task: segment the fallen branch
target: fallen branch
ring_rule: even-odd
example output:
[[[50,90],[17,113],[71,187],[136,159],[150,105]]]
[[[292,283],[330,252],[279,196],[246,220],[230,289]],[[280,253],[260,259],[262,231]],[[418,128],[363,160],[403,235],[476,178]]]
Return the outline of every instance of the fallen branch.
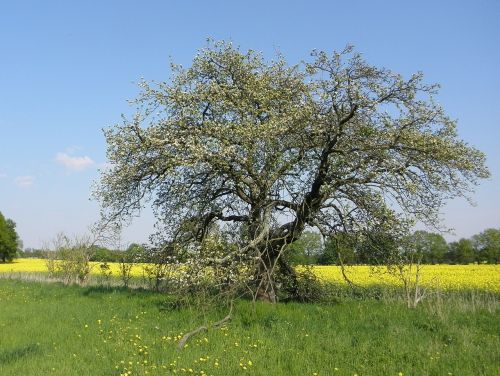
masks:
[[[200,327],[192,331],[185,334],[181,339],[178,344],[179,349],[182,349],[189,338],[194,335],[202,331],[204,331],[208,330],[208,327],[206,326],[200,326]]]
[[[207,331],[210,326],[214,328],[218,328],[228,321],[230,321],[232,317],[233,303],[231,300],[230,310],[227,316],[209,326],[204,326],[206,325],[201,326],[194,330],[185,334],[180,340],[178,344],[178,348],[181,349],[183,348],[190,337],[195,335],[202,331]]]

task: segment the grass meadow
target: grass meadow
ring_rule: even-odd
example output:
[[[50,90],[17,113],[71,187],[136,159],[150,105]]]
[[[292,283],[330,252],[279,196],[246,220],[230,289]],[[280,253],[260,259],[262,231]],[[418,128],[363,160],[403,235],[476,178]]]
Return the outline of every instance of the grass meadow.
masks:
[[[126,289],[118,287],[90,286],[84,287],[21,280],[5,273],[0,280],[0,376],[33,375],[302,375],[500,375],[500,325],[498,313],[498,294],[493,291],[465,290],[430,296],[415,309],[408,309],[404,301],[355,296],[345,296],[320,304],[281,303],[276,305],[242,300],[236,302],[232,320],[223,327],[202,332],[190,338],[185,348],[179,349],[177,343],[185,333],[207,323],[219,320],[227,314],[227,308],[195,305],[179,307],[169,301],[166,295],[141,289]]]

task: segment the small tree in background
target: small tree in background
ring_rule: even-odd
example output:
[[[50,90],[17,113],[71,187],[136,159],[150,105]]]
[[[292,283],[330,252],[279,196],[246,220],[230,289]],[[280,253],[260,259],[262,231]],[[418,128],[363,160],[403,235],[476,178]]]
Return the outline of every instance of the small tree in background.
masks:
[[[466,264],[473,263],[476,259],[476,253],[474,247],[473,241],[470,239],[465,239],[463,238],[458,241],[450,243],[448,253],[447,251],[446,257],[451,263],[460,264]]]
[[[443,262],[448,248],[447,242],[442,235],[423,231],[417,231],[409,236],[408,240],[417,254],[421,255],[422,263],[429,264],[437,264]]]
[[[473,244],[476,251],[477,261],[482,262],[486,262],[492,264],[498,264],[500,261],[500,229],[487,229],[479,234],[473,236],[472,239]]]
[[[53,241],[51,249],[48,246],[46,252],[46,264],[50,276],[61,280],[64,284],[71,284],[76,283],[82,285],[86,283],[92,269],[91,260],[95,251],[95,247],[90,236],[83,236],[72,239],[60,232]]]
[[[143,278],[148,284],[150,289],[157,291],[166,289],[176,268],[176,264],[175,259],[172,254],[164,248],[160,249],[154,248],[145,248],[142,254],[142,259],[144,263],[142,264]]]
[[[400,281],[402,283],[405,295],[405,299],[409,308],[415,308],[426,295],[426,290],[421,285],[421,274],[423,266],[422,263],[423,256],[422,252],[414,247],[414,245],[409,242],[402,245],[401,252],[388,267],[389,272],[397,277]]]
[[[307,265],[316,263],[323,250],[322,235],[316,232],[305,231],[300,238],[289,246],[286,252],[287,261],[292,265]]]
[[[334,236],[329,237],[325,242],[324,248],[322,253],[318,259],[318,263],[324,265],[350,265],[358,263],[358,258],[355,239],[347,233],[339,233]]]
[[[124,252],[120,254],[119,263],[119,268],[120,278],[123,283],[124,287],[128,287],[131,279],[132,279],[132,270],[134,266],[134,263],[143,262],[145,251],[144,247],[135,243],[131,243]]]
[[[16,225],[15,222],[10,219],[6,219],[0,211],[0,262],[9,262],[13,260],[17,255],[18,250],[20,250],[20,240],[18,235],[15,229]]]

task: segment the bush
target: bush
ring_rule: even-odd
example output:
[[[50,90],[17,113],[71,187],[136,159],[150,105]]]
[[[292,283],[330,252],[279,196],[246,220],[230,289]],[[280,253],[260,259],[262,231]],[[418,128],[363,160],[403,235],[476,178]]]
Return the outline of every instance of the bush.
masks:
[[[90,262],[94,253],[95,248],[92,245],[88,237],[77,238],[70,240],[65,234],[59,234],[54,241],[54,250],[46,251],[46,262],[47,268],[51,277],[59,279],[66,284],[71,284],[76,283],[82,285],[86,283],[87,279],[90,274],[92,267]]]

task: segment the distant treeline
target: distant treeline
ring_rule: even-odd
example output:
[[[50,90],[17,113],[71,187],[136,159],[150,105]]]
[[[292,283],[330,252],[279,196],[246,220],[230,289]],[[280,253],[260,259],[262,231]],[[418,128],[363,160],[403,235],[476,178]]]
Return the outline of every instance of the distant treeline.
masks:
[[[386,258],[392,251],[400,249],[412,252],[420,258],[422,263],[429,264],[458,264],[481,263],[498,264],[500,260],[500,229],[488,229],[469,238],[447,243],[441,234],[424,231],[417,231],[405,239],[403,243],[396,243],[389,238],[378,236],[352,239],[341,234],[324,240],[319,233],[305,231],[301,238],[291,245],[285,254],[291,263],[297,265],[313,264],[328,265],[344,263],[352,265],[361,264],[377,264],[384,263]],[[131,244],[126,250],[115,250],[104,247],[94,247],[92,254],[91,261],[100,262],[118,262],[132,259],[136,262],[151,262],[150,256],[141,245]],[[44,258],[48,255],[46,250],[28,248],[19,252],[19,257],[28,258]]]
[[[120,262],[126,259],[131,259],[128,257],[133,250],[139,255],[142,253],[139,250],[143,250],[143,247],[137,244],[132,244],[125,250],[117,250],[99,246],[94,246],[92,250],[91,255],[90,261],[99,262]],[[27,248],[23,251],[19,251],[17,255],[21,258],[46,258],[49,251],[40,249]],[[142,262],[141,258],[142,257],[138,256],[136,262]]]
[[[305,232],[301,238],[291,245],[287,256],[293,264],[312,264],[329,265],[342,263],[351,265],[362,264],[382,264],[386,262],[388,257],[399,252],[411,252],[425,264],[458,264],[481,263],[498,264],[500,260],[500,229],[488,229],[469,238],[447,243],[441,234],[424,231],[417,231],[402,240],[394,241],[389,237],[379,234],[372,234],[372,236],[351,237],[344,234],[339,234],[323,241],[321,235],[313,232]]]

